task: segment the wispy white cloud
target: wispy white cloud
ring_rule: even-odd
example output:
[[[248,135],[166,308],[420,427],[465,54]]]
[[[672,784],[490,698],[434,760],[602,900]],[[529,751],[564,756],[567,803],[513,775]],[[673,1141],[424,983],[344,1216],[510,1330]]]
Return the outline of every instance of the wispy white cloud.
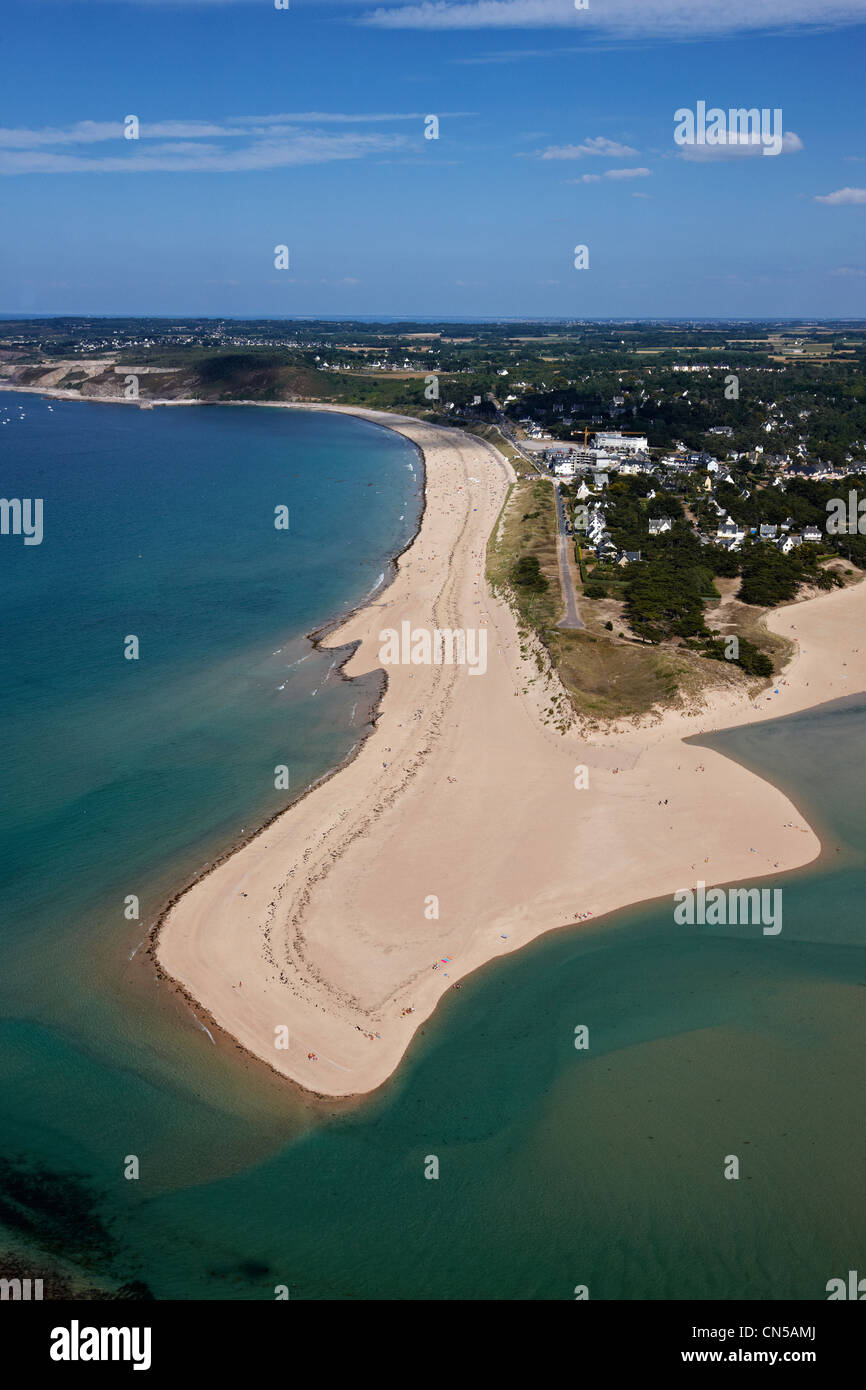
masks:
[[[632,37],[658,36],[672,39],[732,34],[743,31],[841,27],[866,21],[866,0],[730,0],[714,5],[705,0],[593,0],[587,9],[577,11],[568,0],[423,0],[419,3],[385,4],[364,14],[362,23],[383,28],[446,29],[520,29],[567,28]]]
[[[713,4],[706,0],[591,0],[587,9],[577,11],[570,0],[388,0],[377,7],[374,0],[290,0],[290,10],[315,8],[375,27],[425,29],[522,29],[573,28],[591,36],[607,34],[614,38],[661,37],[671,41],[757,30],[777,31],[842,27],[866,22],[866,0],[725,0],[725,4]],[[157,9],[217,9],[270,6],[273,0],[123,0],[126,5]],[[464,61],[512,61],[504,55]],[[548,56],[541,49],[518,56]],[[104,5],[118,5],[118,0],[100,0]]]
[[[348,133],[337,135],[314,131],[296,130],[279,139],[258,139],[246,147],[228,149],[218,144],[183,141],[146,145],[142,142],[128,142],[123,153],[91,155],[42,149],[0,149],[0,175],[87,173],[224,173],[247,172],[360,158],[404,148],[405,137],[397,135]]]
[[[720,132],[720,142],[714,145],[697,143],[685,145],[679,150],[679,157],[691,162],[706,162],[753,157],[762,158],[765,146],[759,134],[754,135],[738,131]],[[786,132],[782,135],[780,154],[790,154],[799,152],[804,148],[801,139],[793,132]]]
[[[282,113],[273,115],[232,117],[220,122],[194,120],[150,121],[145,117],[140,120],[141,139],[172,138],[249,138],[255,136],[277,136],[298,125],[350,125],[381,124],[425,120],[425,113],[368,113],[310,112],[306,113]],[[0,148],[28,148],[75,144],[88,144],[123,138],[124,132],[124,119],[113,121],[81,121],[67,127],[21,128],[0,128]],[[463,117],[474,114],[467,112],[442,112],[439,119]]]
[[[605,180],[619,181],[651,176],[651,171],[647,168],[639,167],[636,168],[612,169],[600,174],[587,173],[576,179],[566,180],[567,183],[582,184],[593,183]]]
[[[612,180],[630,179],[650,176],[651,171],[647,168],[643,167],[635,168],[613,169],[606,171],[603,175],[604,178]]]
[[[866,204],[866,189],[846,187],[826,195],[817,195],[814,200],[818,202],[830,205],[849,205]]]
[[[360,114],[311,112],[287,115],[234,117],[218,121],[190,120],[141,121],[138,139],[124,139],[124,121],[82,121],[66,127],[24,128],[0,128],[0,174],[191,172],[241,172],[402,153],[421,141],[422,113],[390,113]],[[385,130],[369,131],[370,124],[391,125],[418,122],[417,142],[408,134]],[[115,151],[93,150],[94,145],[115,145]],[[441,113],[439,117],[464,115],[469,113]]]
[[[636,149],[601,136],[589,138],[577,145],[551,146],[540,152],[540,158],[544,160],[569,160],[578,159],[588,156],[599,156],[610,158],[633,157],[639,153]]]

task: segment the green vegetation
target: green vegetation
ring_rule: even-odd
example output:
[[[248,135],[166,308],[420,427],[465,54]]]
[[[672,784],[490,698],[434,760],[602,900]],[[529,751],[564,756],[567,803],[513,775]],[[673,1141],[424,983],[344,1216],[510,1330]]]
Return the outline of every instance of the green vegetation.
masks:
[[[736,662],[749,674],[759,677],[771,677],[774,673],[774,666],[771,657],[746,639],[741,637],[739,641],[739,652]]]
[[[721,638],[711,638],[702,644],[706,657],[717,660],[727,660],[740,667],[749,674],[763,678],[772,676],[774,672],[774,664],[770,656],[744,637],[737,637],[737,656],[729,655],[727,642]]]
[[[552,629],[546,635],[546,645],[552,661],[575,710],[590,722],[636,717],[645,713],[656,705],[674,700],[680,691],[691,688],[690,654],[618,640],[602,627],[598,632]]]
[[[768,543],[759,543],[752,546],[745,552],[742,562],[742,578],[739,595],[741,601],[748,604],[770,607],[793,600],[804,583],[828,590],[841,581],[820,567],[821,552],[816,545],[804,545],[785,556]]]
[[[675,636],[686,638],[705,634],[707,630],[704,618],[704,598],[718,594],[713,585],[711,571],[695,561],[695,554],[673,550],[633,567],[635,572],[626,589],[626,614],[632,630],[645,640],[656,643]]]
[[[549,582],[542,572],[538,558],[534,556],[523,556],[513,567],[511,571],[512,583],[535,593],[544,593],[549,587]],[[536,512],[531,514],[525,513],[522,521],[540,515]]]
[[[519,475],[527,469],[526,461],[496,426],[487,424],[485,425],[469,424],[469,431],[488,441],[501,453],[507,458]]]
[[[691,689],[696,684],[690,667],[698,660],[693,654],[675,652],[612,637],[613,623],[598,633],[558,629],[562,606],[557,557],[557,533],[553,486],[548,480],[522,481],[515,486],[488,543],[488,577],[497,592],[507,586],[514,599],[521,639],[526,644],[533,635],[541,642],[567,694],[570,710],[558,703],[547,718],[556,728],[567,728],[575,710],[590,721],[639,716],[659,703],[675,698],[680,688]],[[526,558],[535,558],[548,587],[542,591],[511,582],[514,568]],[[602,586],[610,592],[620,593],[625,588],[620,571],[612,572],[616,578]],[[532,680],[546,680],[543,669]]]
[[[526,630],[542,632],[556,624],[561,615],[562,609],[557,552],[557,527],[553,486],[548,480],[539,479],[513,484],[506,504],[488,542],[488,576],[495,591],[507,590],[514,599],[520,625]],[[515,582],[515,571],[530,578],[530,584]],[[543,588],[535,575],[546,581]],[[536,562],[527,566],[526,561]]]

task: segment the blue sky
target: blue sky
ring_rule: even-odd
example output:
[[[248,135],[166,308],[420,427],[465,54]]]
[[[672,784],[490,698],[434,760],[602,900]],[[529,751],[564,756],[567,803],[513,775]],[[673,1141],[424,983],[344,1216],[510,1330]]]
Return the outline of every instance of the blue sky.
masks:
[[[866,316],[866,149],[862,77],[866,0],[593,0],[581,11],[569,0],[343,0],[290,0],[290,10],[275,10],[274,0],[5,0],[0,46],[0,311],[11,313],[202,315],[673,317]],[[703,102],[719,108],[781,108],[785,147],[777,157],[735,145],[680,147],[674,142],[674,112]],[[124,140],[123,121],[132,114],[140,121],[140,139]],[[589,246],[589,269],[574,270],[575,245]],[[289,246],[289,270],[274,269],[274,247]],[[439,140],[423,138],[428,114],[439,117]]]

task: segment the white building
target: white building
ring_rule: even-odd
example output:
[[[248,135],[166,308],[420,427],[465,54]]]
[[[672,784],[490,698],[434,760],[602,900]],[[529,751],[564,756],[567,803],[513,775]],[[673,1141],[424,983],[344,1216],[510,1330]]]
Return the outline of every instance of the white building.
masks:
[[[746,532],[744,528],[728,516],[719,526],[716,535],[718,541],[731,543],[732,547],[739,546],[745,538]]]
[[[776,543],[779,550],[784,554],[788,554],[795,548],[802,544],[802,536],[787,534],[780,538]]]
[[[594,435],[594,444],[597,449],[609,450],[615,453],[629,453],[646,452],[648,448],[648,440],[646,436],[632,435],[625,435],[619,431],[601,431]]]

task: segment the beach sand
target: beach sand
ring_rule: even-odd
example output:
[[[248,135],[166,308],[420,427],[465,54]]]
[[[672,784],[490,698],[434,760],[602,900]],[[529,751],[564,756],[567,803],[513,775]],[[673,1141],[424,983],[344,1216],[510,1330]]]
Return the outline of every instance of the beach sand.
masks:
[[[812,861],[821,851],[817,837],[782,791],[713,751],[685,745],[682,737],[792,712],[866,688],[866,644],[856,636],[866,613],[866,585],[778,610],[769,625],[798,644],[798,654],[779,680],[760,699],[715,692],[698,715],[675,711],[626,727],[583,735],[578,725],[565,735],[541,721],[552,687],[540,676],[532,653],[521,656],[513,612],[487,591],[484,551],[514,473],[492,446],[472,436],[374,412],[349,411],[397,429],[422,448],[426,463],[426,508],[418,537],[398,561],[395,581],[326,637],[325,647],[360,643],[344,669],[349,676],[380,668],[380,633],[407,620],[416,628],[487,629],[487,672],[454,665],[391,665],[376,728],[355,757],[181,895],[161,922],[155,952],[160,965],[226,1034],[300,1086],[329,1097],[360,1096],[380,1086],[397,1067],[414,1033],[461,977],[547,931],[695,885],[759,881]],[[575,786],[578,766],[586,766],[589,787]]]

